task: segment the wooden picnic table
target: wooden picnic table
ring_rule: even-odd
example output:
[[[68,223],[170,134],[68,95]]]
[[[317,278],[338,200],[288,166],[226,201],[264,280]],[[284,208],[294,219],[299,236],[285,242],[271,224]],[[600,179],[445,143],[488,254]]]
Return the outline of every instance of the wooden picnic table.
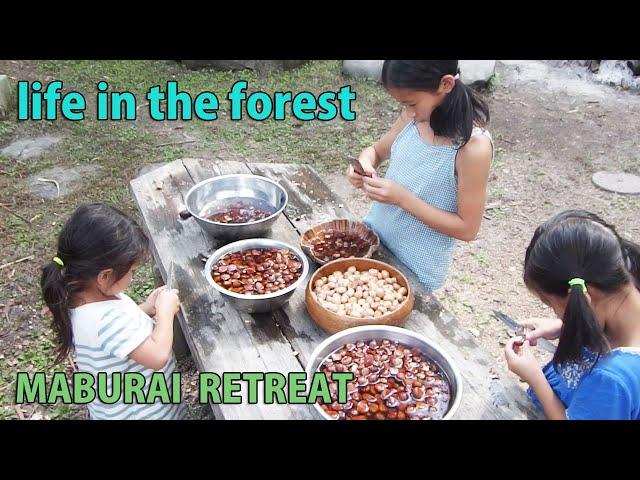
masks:
[[[241,314],[229,304],[208,284],[203,272],[203,258],[224,244],[205,233],[194,219],[180,220],[178,213],[183,208],[185,195],[194,184],[213,176],[237,173],[251,173],[268,177],[278,182],[288,192],[289,202],[284,212],[272,228],[269,237],[298,246],[300,236],[309,228],[319,223],[338,218],[357,219],[309,165],[296,164],[250,163],[189,158],[177,160],[131,181],[131,187],[151,241],[154,262],[165,280],[170,263],[174,262],[174,282],[180,290],[181,306],[178,321],[197,367],[202,372],[282,372],[303,371],[314,348],[330,335],[315,324],[308,314],[304,299],[304,288],[300,287],[283,308],[268,314]],[[430,291],[420,284],[410,270],[383,247],[375,257],[396,267],[409,279],[415,295],[415,307],[405,327],[428,337],[447,352],[459,368],[464,382],[462,401],[454,419],[512,419],[541,418],[512,374],[497,370],[495,360],[476,344],[474,340],[442,306]],[[243,404],[211,404],[215,418],[226,419],[311,419],[318,418],[311,405],[268,404],[247,404],[243,386]],[[311,261],[310,278],[316,267]]]

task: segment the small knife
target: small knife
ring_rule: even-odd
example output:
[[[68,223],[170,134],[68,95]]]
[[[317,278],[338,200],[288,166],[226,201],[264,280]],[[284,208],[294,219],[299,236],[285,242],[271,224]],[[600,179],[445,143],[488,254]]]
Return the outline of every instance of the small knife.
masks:
[[[510,328],[516,331],[523,328],[521,325],[508,316],[500,312],[493,310],[494,316],[500,320]],[[537,339],[537,344],[544,349],[551,353],[555,353],[557,347],[547,340],[542,338]]]
[[[176,287],[173,286],[174,268],[174,264],[171,260],[168,270],[167,277],[165,284],[168,289],[172,289]]]

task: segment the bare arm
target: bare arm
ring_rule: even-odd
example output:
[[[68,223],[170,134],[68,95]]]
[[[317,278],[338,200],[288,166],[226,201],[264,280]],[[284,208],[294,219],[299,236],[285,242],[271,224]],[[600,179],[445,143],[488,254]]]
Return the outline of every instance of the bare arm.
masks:
[[[536,359],[533,354],[530,343],[522,337],[515,337],[510,339],[505,347],[505,356],[509,370],[513,372],[530,385],[543,407],[548,419],[557,420],[565,420],[567,419],[564,405],[556,395],[546,378],[544,372],[540,368]]]
[[[480,228],[486,202],[486,195],[490,164],[492,156],[490,140],[482,137],[473,137],[458,153],[456,164],[458,183],[458,209],[456,213],[446,212],[430,205],[413,195],[401,207],[432,228],[440,232],[464,241],[471,241],[475,239]]]
[[[535,393],[543,408],[548,419],[553,420],[567,420],[565,406],[555,394],[553,390],[541,371],[534,379],[531,379],[530,386]]]
[[[173,325],[174,317],[179,307],[179,301],[176,290],[163,290],[158,295],[158,299],[156,303],[156,324],[150,336],[145,339],[146,340],[128,355],[130,359],[148,368],[155,370],[160,370],[165,366],[171,355],[173,343]]]

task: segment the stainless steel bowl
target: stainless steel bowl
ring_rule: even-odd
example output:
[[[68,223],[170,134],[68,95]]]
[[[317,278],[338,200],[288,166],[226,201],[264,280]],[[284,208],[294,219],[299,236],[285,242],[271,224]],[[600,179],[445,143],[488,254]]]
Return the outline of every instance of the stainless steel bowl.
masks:
[[[419,350],[432,361],[434,361],[446,376],[450,386],[451,397],[448,411],[443,418],[443,420],[451,419],[460,405],[463,387],[461,375],[457,367],[446,353],[437,345],[425,337],[407,329],[398,327],[381,325],[380,326],[370,325],[346,329],[329,337],[316,347],[312,354],[306,369],[307,379],[307,391],[310,387],[313,373],[317,372],[322,362],[328,355],[347,343],[354,343],[358,341],[365,341],[386,339],[399,342],[405,345]],[[328,420],[332,420],[316,402],[313,406],[320,417]]]
[[[189,190],[185,198],[185,204],[188,214],[180,214],[183,219],[192,216],[205,231],[217,238],[229,240],[236,240],[263,236],[268,231],[286,207],[288,200],[287,192],[276,182],[266,177],[248,174],[233,174],[214,177],[198,183]],[[235,198],[250,198],[260,202],[265,202],[275,209],[275,213],[264,219],[252,222],[233,224],[215,222],[202,217],[201,213],[211,206]]]
[[[215,251],[208,259],[204,268],[204,274],[210,284],[223,296],[225,300],[232,304],[240,311],[248,313],[262,313],[276,310],[286,303],[293,294],[296,288],[304,283],[309,272],[309,264],[305,255],[298,249],[284,242],[265,238],[261,239],[247,239],[231,243]],[[223,255],[251,248],[274,248],[287,249],[295,253],[298,260],[302,263],[303,269],[301,275],[293,284],[279,291],[263,295],[251,295],[234,293],[217,284],[211,276],[211,268]]]

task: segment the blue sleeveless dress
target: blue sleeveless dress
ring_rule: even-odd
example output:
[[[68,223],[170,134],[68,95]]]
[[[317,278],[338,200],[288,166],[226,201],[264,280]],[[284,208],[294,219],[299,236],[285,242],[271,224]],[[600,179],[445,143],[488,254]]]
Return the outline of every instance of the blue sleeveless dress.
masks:
[[[445,281],[456,242],[454,238],[436,231],[399,207],[374,201],[364,221],[377,234],[384,245],[415,274],[421,283],[431,290],[439,289]],[[453,213],[457,211],[457,182],[455,174],[455,160],[459,146],[435,145],[426,142],[420,135],[416,124],[413,119],[397,136],[392,146],[389,166],[385,177],[403,186],[427,203],[442,210]],[[489,132],[476,127],[471,135],[485,134],[492,141]]]

